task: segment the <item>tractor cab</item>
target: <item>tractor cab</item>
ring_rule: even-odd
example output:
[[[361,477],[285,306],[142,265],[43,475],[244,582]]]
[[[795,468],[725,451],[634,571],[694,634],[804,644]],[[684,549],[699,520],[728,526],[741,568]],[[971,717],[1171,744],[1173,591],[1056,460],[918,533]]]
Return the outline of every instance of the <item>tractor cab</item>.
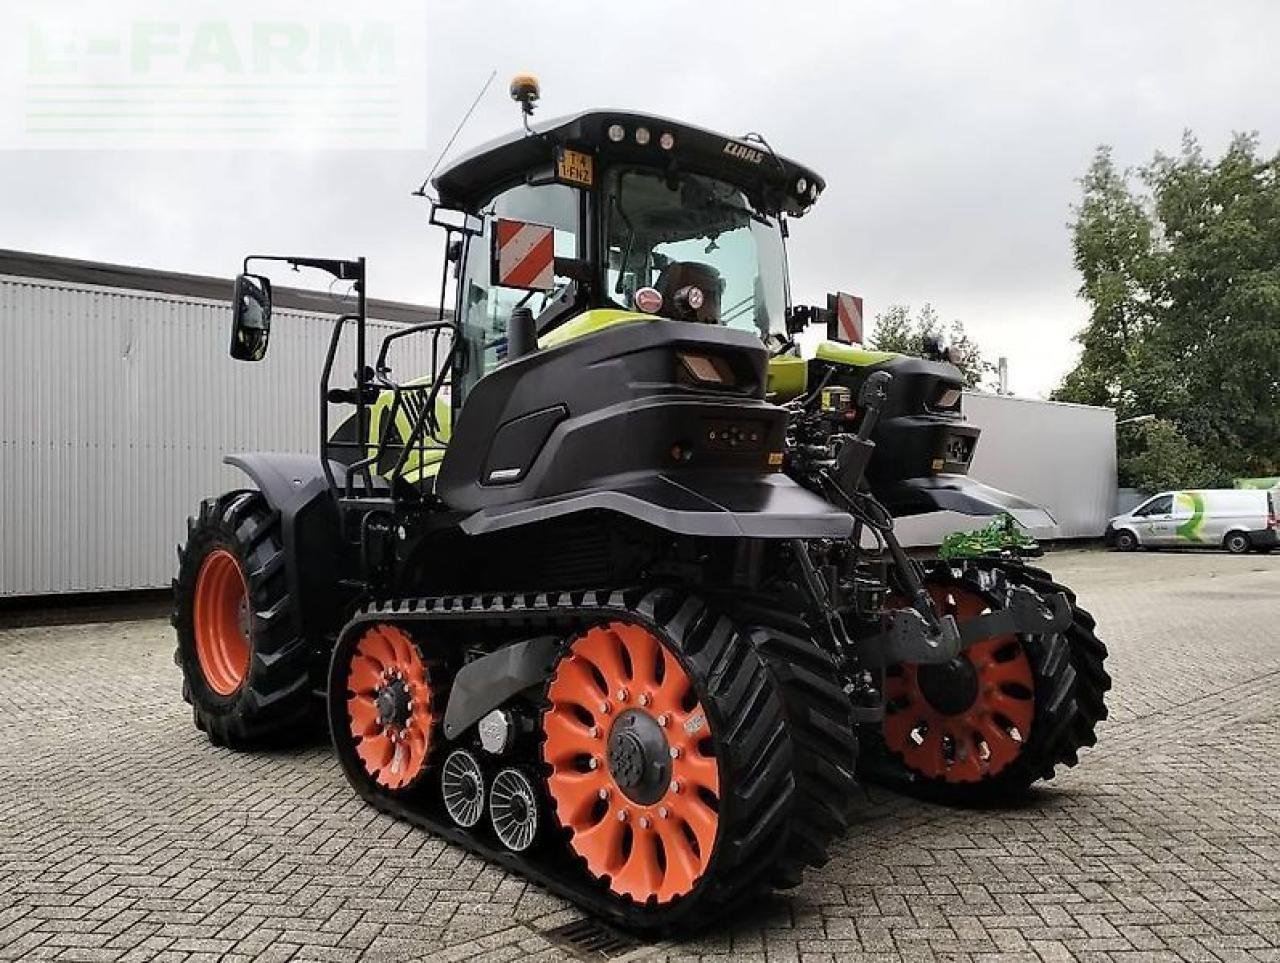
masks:
[[[359,500],[408,485],[464,511],[510,496],[547,497],[551,490],[533,485],[540,472],[526,463],[570,431],[559,422],[611,404],[645,406],[642,395],[700,394],[763,404],[770,374],[765,343],[786,336],[790,316],[784,219],[805,215],[825,186],[819,174],[775,153],[758,134],[735,138],[653,115],[598,109],[532,126],[528,120],[538,91],[530,78],[518,78],[511,93],[525,108],[525,127],[450,162],[432,181],[432,223],[447,230],[439,319],[398,331],[366,354],[364,262],[276,258],[352,281],[359,298],[355,314],[338,321],[322,378],[323,466],[342,498]],[[563,381],[547,394],[545,411],[528,408],[531,387],[589,362],[530,359],[619,326],[649,328],[657,370],[643,370],[643,380],[619,381],[651,364],[644,352],[608,362],[615,371],[595,390],[582,374],[567,401]],[[739,451],[709,452],[710,426],[697,446],[691,427],[654,426],[649,450],[633,465],[634,445],[611,460],[609,476],[671,462],[697,470],[727,467]],[[751,447],[750,467],[775,473],[781,468],[781,411],[743,421],[722,412],[713,437],[738,438]],[[264,300],[269,324],[270,283],[249,271],[247,259],[232,337],[237,356],[261,358],[268,330],[248,310]],[[392,374],[391,343],[417,334],[430,340],[430,370]],[[355,386],[330,387],[345,323],[356,330]],[[492,444],[486,451],[460,445],[458,434],[470,407],[474,445]],[[328,421],[334,403],[356,408],[333,432]],[[451,463],[467,465],[467,479],[440,487]],[[633,438],[643,417],[632,414],[624,421]],[[468,404],[488,381],[484,404]]]
[[[453,247],[458,283],[456,306],[464,369],[453,390],[459,405],[472,387],[508,358],[508,323],[517,307],[533,312],[538,346],[553,346],[612,325],[661,319],[722,325],[748,331],[763,339],[785,332],[788,294],[783,218],[804,215],[820,194],[824,181],[814,172],[774,153],[762,139],[734,138],[656,116],[595,109],[491,142],[454,162],[434,180],[438,207],[466,214],[472,229]]]

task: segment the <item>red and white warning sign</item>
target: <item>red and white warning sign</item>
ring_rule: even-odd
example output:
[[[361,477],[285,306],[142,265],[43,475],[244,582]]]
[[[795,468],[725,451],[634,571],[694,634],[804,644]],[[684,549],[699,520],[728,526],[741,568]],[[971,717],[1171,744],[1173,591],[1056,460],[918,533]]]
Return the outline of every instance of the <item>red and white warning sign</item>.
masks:
[[[828,296],[828,309],[834,315],[829,326],[829,337],[833,340],[837,340],[848,343],[863,343],[863,298],[846,293],[841,292]]]
[[[498,218],[495,223],[492,283],[504,287],[546,291],[554,289],[554,231],[552,227],[522,221]]]

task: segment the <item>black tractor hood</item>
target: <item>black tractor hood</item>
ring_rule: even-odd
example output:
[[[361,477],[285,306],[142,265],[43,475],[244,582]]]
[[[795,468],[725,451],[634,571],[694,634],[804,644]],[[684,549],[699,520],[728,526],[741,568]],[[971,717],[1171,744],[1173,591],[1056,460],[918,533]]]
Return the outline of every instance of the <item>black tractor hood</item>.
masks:
[[[662,117],[619,110],[594,110],[534,125],[534,134],[518,131],[481,146],[453,162],[432,180],[442,206],[474,213],[494,194],[524,180],[529,172],[554,161],[558,148],[567,147],[594,155],[598,169],[620,163],[664,167],[675,164],[677,168],[719,178],[741,188],[760,212],[800,216],[810,208],[826,184],[815,171],[769,151],[762,143],[735,138]],[[623,129],[623,139],[615,142],[607,133],[616,125]],[[646,144],[637,143],[636,130],[645,127],[649,135]],[[664,134],[674,141],[669,149],[662,146]]]

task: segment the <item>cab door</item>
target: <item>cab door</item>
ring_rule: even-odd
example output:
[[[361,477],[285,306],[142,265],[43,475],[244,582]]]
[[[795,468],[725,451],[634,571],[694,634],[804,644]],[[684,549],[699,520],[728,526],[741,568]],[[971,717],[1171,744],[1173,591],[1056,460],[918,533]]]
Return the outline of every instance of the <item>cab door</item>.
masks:
[[[1174,497],[1172,493],[1166,493],[1154,497],[1134,511],[1132,514],[1140,543],[1144,546],[1155,547],[1168,546],[1176,543],[1176,522],[1173,512]]]

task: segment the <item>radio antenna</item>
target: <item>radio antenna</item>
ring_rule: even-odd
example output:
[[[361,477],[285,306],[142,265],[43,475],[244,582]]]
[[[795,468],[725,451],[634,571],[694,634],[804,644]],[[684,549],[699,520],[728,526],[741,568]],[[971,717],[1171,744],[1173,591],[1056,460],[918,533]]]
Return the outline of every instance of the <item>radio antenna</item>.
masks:
[[[419,188],[414,192],[414,196],[427,197],[427,188],[432,178],[493,81],[497,74],[497,70],[495,67],[485,82],[469,108],[464,115],[438,157]]]

